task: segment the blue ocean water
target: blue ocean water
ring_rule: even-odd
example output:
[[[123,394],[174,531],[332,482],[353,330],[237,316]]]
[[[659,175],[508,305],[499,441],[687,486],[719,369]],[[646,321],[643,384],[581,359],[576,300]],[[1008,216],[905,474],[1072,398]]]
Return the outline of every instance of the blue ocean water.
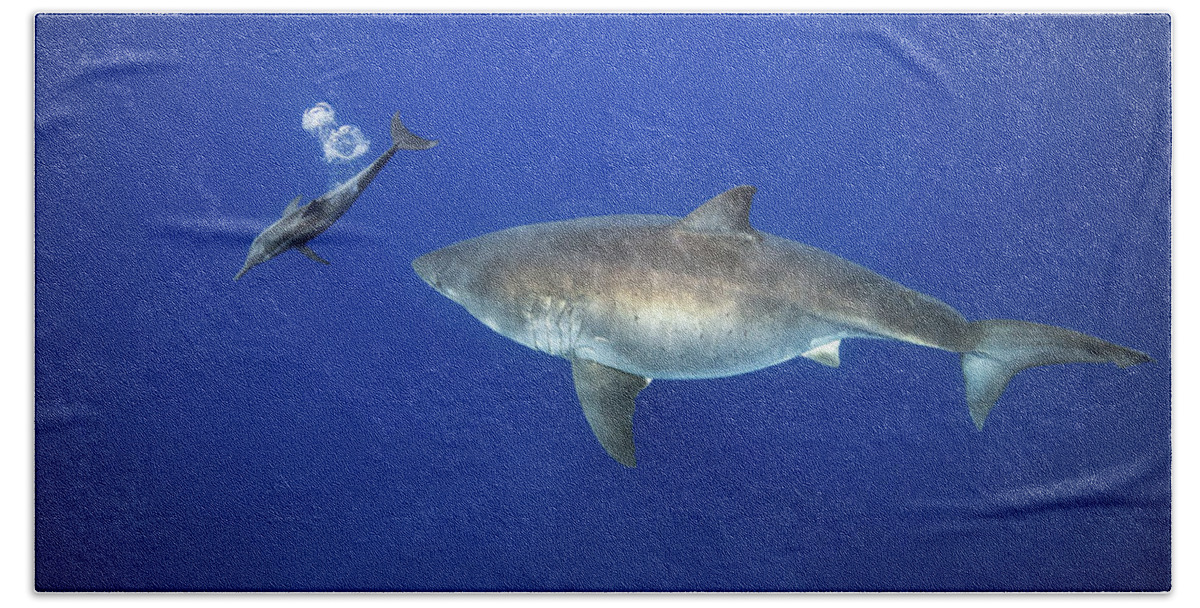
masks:
[[[106,16],[41,15],[36,22],[36,586],[48,590],[1159,590],[1170,588],[1170,301],[1171,21],[1166,15]],[[494,333],[423,283],[409,267],[415,257],[465,238],[520,224],[616,213],[685,214],[711,196],[740,183],[759,187],[750,219],[761,230],[823,248],[948,303],[970,319],[1015,318],[1068,327],[1147,352],[1156,362],[1123,370],[1099,365],[1049,366],[1018,374],[979,433],[967,415],[957,355],[896,342],[846,341],[838,370],[801,359],[746,375],[707,381],[657,381],[640,395],[635,423],[639,466],[630,470],[608,459],[581,416],[567,361],[535,352]],[[389,119],[397,109],[412,132],[441,142],[429,151],[398,153],[345,217],[310,244],[331,266],[290,251],[232,282],[251,241],[298,194],[313,199],[386,149]],[[330,163],[322,146],[334,130],[304,129],[304,114],[321,102],[371,144],[358,159]]]

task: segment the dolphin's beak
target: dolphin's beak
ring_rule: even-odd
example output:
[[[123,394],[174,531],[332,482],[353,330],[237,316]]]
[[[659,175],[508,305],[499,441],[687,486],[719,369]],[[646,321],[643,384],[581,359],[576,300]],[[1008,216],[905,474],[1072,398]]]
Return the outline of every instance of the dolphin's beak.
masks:
[[[254,265],[247,262],[238,273],[234,276],[233,280],[236,281],[240,279],[250,268]]]

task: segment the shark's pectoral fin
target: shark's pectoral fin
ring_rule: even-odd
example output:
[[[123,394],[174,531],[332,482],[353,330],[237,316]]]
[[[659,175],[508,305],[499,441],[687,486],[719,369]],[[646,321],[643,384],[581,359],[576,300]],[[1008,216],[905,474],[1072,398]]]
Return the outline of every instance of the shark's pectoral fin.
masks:
[[[621,371],[589,360],[572,359],[572,369],[576,390],[586,418],[594,434],[611,457],[625,466],[634,467],[636,463],[632,424],[636,395],[650,383],[649,379]]]
[[[805,352],[801,356],[830,367],[839,367],[840,363],[839,349],[841,340],[839,339],[816,347]]]
[[[298,245],[294,247],[306,256],[315,261],[326,265],[330,265],[330,262],[324,259],[306,245]]]

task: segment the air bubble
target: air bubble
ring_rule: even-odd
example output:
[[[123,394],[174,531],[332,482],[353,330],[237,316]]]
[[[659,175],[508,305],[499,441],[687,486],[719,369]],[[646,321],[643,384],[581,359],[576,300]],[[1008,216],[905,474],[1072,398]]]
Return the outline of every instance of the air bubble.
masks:
[[[338,126],[335,111],[329,103],[321,102],[305,111],[302,120],[302,127],[320,141],[326,163],[345,163],[360,157],[368,151],[370,143],[359,128],[353,125]]]
[[[346,161],[362,156],[369,149],[369,142],[358,127],[351,125],[343,125],[329,134],[324,143],[325,158],[327,162]]]

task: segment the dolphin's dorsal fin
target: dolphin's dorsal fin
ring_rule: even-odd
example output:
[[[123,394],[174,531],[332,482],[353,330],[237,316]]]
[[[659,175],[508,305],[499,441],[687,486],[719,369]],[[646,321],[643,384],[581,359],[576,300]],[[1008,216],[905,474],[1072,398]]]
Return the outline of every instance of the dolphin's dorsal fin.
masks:
[[[301,196],[297,196],[288,204],[283,213],[283,217],[286,217],[296,212],[299,208],[299,203],[303,198],[302,194]]]
[[[752,186],[739,186],[728,190],[710,199],[675,224],[676,228],[685,231],[718,234],[740,235],[757,239],[762,237],[749,223],[749,211],[756,188]]]
[[[841,339],[823,344],[804,352],[801,356],[830,367],[839,367],[840,362],[839,350]]]
[[[594,434],[609,455],[615,460],[628,467],[636,466],[635,449],[633,438],[632,422],[636,395],[650,383],[649,379],[622,371],[586,359],[572,359],[572,371],[576,390],[586,418]]]

